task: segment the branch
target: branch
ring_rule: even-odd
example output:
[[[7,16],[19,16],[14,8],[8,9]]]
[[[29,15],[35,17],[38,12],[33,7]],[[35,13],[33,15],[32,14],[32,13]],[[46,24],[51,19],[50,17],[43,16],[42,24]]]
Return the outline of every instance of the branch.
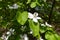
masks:
[[[51,9],[49,16],[48,24],[49,23],[51,23],[52,13],[53,13],[53,9],[55,5],[55,0],[53,0],[52,6]]]

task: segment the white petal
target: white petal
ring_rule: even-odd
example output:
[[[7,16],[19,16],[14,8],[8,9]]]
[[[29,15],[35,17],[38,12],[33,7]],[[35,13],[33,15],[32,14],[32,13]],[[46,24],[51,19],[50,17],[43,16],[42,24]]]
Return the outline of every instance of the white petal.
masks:
[[[52,27],[51,25],[47,25],[47,26]]]
[[[11,30],[14,32],[15,30],[16,29]]]
[[[18,9],[18,5],[13,5],[14,10],[15,9]]]
[[[39,17],[37,17],[37,19],[42,19]]]
[[[45,21],[46,26],[53,27],[51,25],[46,22]]]
[[[17,4],[13,4],[13,6],[17,6]]]
[[[51,24],[50,27],[52,27]]]
[[[15,30],[16,29],[12,29],[12,28],[8,31],[14,32]]]
[[[12,31],[12,27],[11,29],[8,31]]]
[[[9,6],[9,9],[13,9],[13,7],[11,6]]]
[[[14,34],[15,29],[10,28],[12,29],[9,30],[11,34]]]
[[[8,40],[9,36],[7,36],[6,40]]]
[[[41,24],[41,26],[45,26],[45,24]]]
[[[18,5],[17,4],[13,4],[13,7],[18,7]]]
[[[49,23],[45,22],[46,25],[49,25],[47,24]]]
[[[6,36],[4,35],[2,35],[1,39],[6,40]]]
[[[8,5],[9,8],[12,9],[17,9],[18,7],[18,5],[16,4],[14,4],[11,6]]]
[[[8,34],[10,34],[10,32],[5,33]]]
[[[40,40],[44,40],[41,38],[40,36]]]
[[[15,9],[18,9],[17,5],[16,7],[12,7]]]
[[[29,12],[28,14],[28,18],[32,19],[33,18],[33,14]]]
[[[34,22],[38,22],[37,18],[33,18],[33,20]]]
[[[26,34],[24,34],[24,40],[28,40],[28,38]]]
[[[30,31],[30,35],[31,34],[34,32]]]
[[[36,13],[35,11],[33,15],[37,17],[38,15],[37,11]]]

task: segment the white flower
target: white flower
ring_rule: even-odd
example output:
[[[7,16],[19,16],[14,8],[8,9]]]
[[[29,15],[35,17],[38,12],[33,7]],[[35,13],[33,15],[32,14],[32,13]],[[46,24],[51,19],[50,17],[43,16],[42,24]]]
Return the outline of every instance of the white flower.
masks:
[[[9,40],[7,39],[12,35],[10,34],[14,34],[14,29],[11,28],[6,34],[7,34],[7,36],[3,34],[1,38],[1,39],[5,40]]]
[[[9,30],[6,34],[10,34]]]
[[[34,12],[36,13],[33,14],[29,12],[28,14],[28,18],[33,19],[34,22],[38,22],[39,21],[37,20],[42,18],[38,17],[38,13]]]
[[[41,26],[47,26],[45,24],[41,24]]]
[[[10,28],[12,29],[9,30],[10,34],[14,34],[15,29]]]
[[[34,32],[31,30],[30,33],[31,34]]]
[[[1,39],[5,40],[4,39],[6,40],[6,36],[4,35],[2,35]]]
[[[51,27],[53,27],[51,25],[46,22],[45,21],[45,25]]]
[[[18,9],[18,5],[16,4],[14,4],[11,6],[8,5],[9,8],[12,9]]]
[[[41,36],[40,39],[41,40],[43,40]]]
[[[24,40],[28,40],[27,34],[24,34]]]
[[[3,34],[1,38],[1,39],[6,40],[8,40],[8,37]]]
[[[5,34],[14,34],[15,29],[12,29],[12,28]]]
[[[7,34],[7,38],[6,36],[7,40],[11,35],[12,33],[13,35],[15,30],[11,28],[6,34]]]

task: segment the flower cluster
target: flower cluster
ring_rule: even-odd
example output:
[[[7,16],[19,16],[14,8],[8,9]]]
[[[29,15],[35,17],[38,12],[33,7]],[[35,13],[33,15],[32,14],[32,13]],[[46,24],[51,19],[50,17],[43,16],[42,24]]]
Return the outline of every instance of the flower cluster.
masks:
[[[16,3],[12,5],[13,6],[8,5],[9,9],[18,9],[18,5]]]
[[[41,24],[41,26],[45,26],[52,27],[52,25],[51,25],[46,22],[44,23],[46,24]]]
[[[37,12],[33,12],[35,13],[33,14],[29,12],[28,14],[28,18],[32,19],[34,22],[38,22],[39,21],[37,20],[42,18],[38,17],[38,13]]]
[[[9,40],[8,39],[12,34],[14,34],[14,32],[15,30],[11,28],[6,34],[7,34],[7,37],[4,33],[1,38],[1,39],[5,40]]]
[[[23,34],[25,35],[20,35],[21,39],[19,40],[28,40],[27,34]]]

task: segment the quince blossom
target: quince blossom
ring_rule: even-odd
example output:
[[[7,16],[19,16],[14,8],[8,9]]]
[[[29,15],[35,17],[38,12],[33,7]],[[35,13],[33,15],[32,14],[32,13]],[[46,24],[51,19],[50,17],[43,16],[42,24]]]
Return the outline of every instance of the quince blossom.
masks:
[[[34,22],[38,22],[39,21],[37,20],[42,18],[38,17],[38,13],[37,12],[33,12],[35,13],[33,14],[29,12],[28,14],[28,18],[33,19]]]
[[[45,21],[45,25],[51,27],[53,27],[51,25],[46,22]]]
[[[9,39],[3,34],[1,38],[1,39],[5,40]]]
[[[46,22],[44,23],[46,24],[41,24],[41,26],[45,26],[44,27],[46,26],[51,27],[53,26],[51,25]]]
[[[24,40],[28,40],[27,34],[24,34]]]
[[[1,39],[5,40],[9,40],[8,39],[11,35],[12,33],[13,35],[15,30],[11,28],[6,34],[7,34],[7,36],[3,34],[1,38]]]
[[[41,24],[41,26],[47,26],[45,24]]]
[[[40,40],[43,40],[45,40],[41,38],[43,37],[40,37]]]
[[[18,9],[18,5],[16,3],[11,6],[8,5],[9,9]]]

